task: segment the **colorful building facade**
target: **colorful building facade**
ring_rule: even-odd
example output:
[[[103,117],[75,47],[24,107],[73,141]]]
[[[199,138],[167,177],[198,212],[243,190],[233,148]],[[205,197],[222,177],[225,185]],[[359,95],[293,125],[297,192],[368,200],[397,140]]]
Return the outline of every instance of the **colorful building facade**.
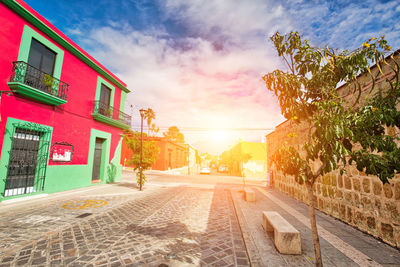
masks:
[[[189,154],[189,145],[185,144],[176,143],[162,137],[144,137],[144,141],[152,141],[156,142],[157,147],[159,147],[160,151],[158,156],[156,160],[151,169],[154,170],[160,170],[162,171],[175,169],[184,167],[188,166]],[[135,167],[131,164],[129,164],[129,159],[133,156],[133,152],[128,148],[124,139],[122,143],[121,158],[121,164],[126,167]]]
[[[129,91],[124,83],[21,0],[5,0],[0,3],[0,86],[1,93],[0,104],[0,201],[7,199],[35,194],[57,192],[120,179],[121,175],[120,155],[122,139],[122,130],[130,128],[131,118],[124,113],[125,99]]]

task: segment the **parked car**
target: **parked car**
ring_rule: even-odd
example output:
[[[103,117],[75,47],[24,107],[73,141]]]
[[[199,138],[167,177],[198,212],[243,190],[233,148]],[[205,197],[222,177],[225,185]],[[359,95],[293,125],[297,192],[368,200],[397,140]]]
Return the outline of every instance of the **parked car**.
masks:
[[[200,170],[200,174],[211,174],[211,169],[208,167],[202,167]]]

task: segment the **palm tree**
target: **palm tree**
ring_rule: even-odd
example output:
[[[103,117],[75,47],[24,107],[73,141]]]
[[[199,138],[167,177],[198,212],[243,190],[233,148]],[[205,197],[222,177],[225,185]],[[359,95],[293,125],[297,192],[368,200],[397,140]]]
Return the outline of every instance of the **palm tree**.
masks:
[[[149,135],[150,133],[150,128],[152,120],[155,119],[155,115],[154,111],[150,108],[149,107],[146,111],[144,118],[147,120],[148,132]]]

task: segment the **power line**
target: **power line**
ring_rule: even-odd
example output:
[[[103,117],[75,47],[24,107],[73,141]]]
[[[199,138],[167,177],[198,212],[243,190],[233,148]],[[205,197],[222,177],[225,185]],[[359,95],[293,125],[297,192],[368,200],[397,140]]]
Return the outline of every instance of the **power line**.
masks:
[[[273,131],[276,129],[274,128],[215,128],[197,127],[178,127],[179,131],[184,132],[198,132],[217,131],[248,131],[246,132],[254,131],[252,132],[261,131]],[[159,126],[157,127],[161,130],[167,130],[170,128],[168,127],[163,127]],[[132,129],[140,129],[140,126],[134,126],[136,127],[132,127]],[[145,125],[144,128],[148,129],[147,125],[146,127]]]

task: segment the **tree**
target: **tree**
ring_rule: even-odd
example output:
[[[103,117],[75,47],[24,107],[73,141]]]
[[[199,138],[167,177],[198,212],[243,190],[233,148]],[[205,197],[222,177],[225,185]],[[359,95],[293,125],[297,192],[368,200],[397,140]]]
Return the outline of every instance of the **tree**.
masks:
[[[164,137],[169,140],[173,142],[182,143],[184,143],[184,135],[179,131],[178,127],[174,126],[172,126],[168,128],[168,131],[163,133]]]
[[[132,158],[128,159],[128,164],[133,164],[136,172],[139,168],[139,171],[135,173],[137,174],[137,182],[140,186],[140,172],[142,172],[142,186],[145,182],[146,178],[142,171],[149,169],[154,164],[157,159],[160,149],[157,145],[155,141],[148,140],[147,135],[143,133],[144,137],[143,138],[143,149],[142,164],[142,168],[140,171],[140,158],[141,140],[141,136],[140,132],[134,131],[136,132],[126,131],[124,136],[128,148],[134,152]]]
[[[147,123],[148,129],[148,135],[150,135],[151,127],[152,120],[156,118],[154,111],[150,108],[149,108],[145,111],[144,120],[145,118]],[[155,124],[154,127],[155,129]]]
[[[346,165],[354,163],[358,170],[370,175],[377,175],[384,184],[400,170],[399,158],[400,158],[399,138],[385,134],[385,127],[400,127],[399,96],[399,65],[392,54],[390,64],[384,56],[391,51],[384,38],[372,38],[353,51],[341,51],[328,48],[320,48],[312,47],[307,40],[302,40],[298,32],[281,35],[277,32],[271,38],[277,52],[287,67],[287,71],[276,70],[263,76],[267,88],[277,96],[283,116],[294,124],[306,129],[305,133],[292,132],[288,136],[289,140],[273,154],[272,161],[276,168],[284,174],[293,176],[297,182],[306,186],[309,200],[309,213],[314,244],[316,265],[323,266],[314,211],[314,198],[313,185],[317,178],[335,170],[340,170],[340,176],[345,170]],[[395,73],[394,78],[378,83],[377,80],[382,77],[384,67]],[[362,90],[369,80],[373,83],[365,94]],[[341,90],[336,89],[343,84],[347,85]],[[294,144],[302,143],[298,150]],[[372,71],[369,66],[373,64],[376,66]]]
[[[227,151],[224,151],[221,155],[221,164],[226,165],[228,168],[230,174],[234,175],[238,175],[243,178],[243,184],[245,185],[243,170],[243,164],[247,162],[251,159],[251,154],[242,152],[240,145],[239,147],[235,147]]]
[[[149,136],[156,136],[159,131],[159,127],[155,125],[157,124],[153,123],[152,123],[149,129]]]

